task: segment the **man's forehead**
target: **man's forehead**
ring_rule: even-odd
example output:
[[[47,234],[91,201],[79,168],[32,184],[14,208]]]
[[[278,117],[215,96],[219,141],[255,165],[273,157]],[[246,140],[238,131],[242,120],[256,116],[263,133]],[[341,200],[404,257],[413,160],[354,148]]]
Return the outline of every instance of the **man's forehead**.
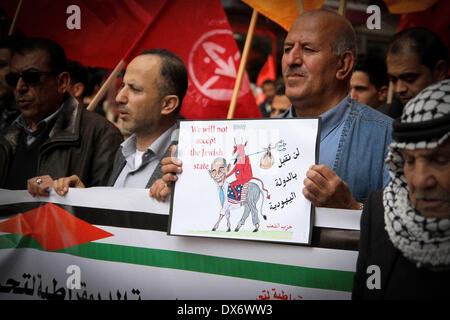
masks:
[[[288,97],[284,95],[277,95],[274,97],[273,104],[277,104],[279,106],[290,106],[290,101]]]
[[[222,160],[217,160],[217,161],[213,163],[212,167],[215,168],[219,168],[224,166],[224,161]]]
[[[329,36],[332,29],[338,27],[337,25],[333,23],[333,19],[321,13],[316,14],[304,14],[298,18],[293,22],[286,38],[284,42],[299,41],[307,42],[310,41],[316,41],[323,38],[327,39]]]
[[[11,51],[7,48],[0,48],[0,60],[4,61],[8,61],[9,62],[11,58]]]
[[[11,60],[11,69],[15,71],[21,71],[31,69],[35,69],[43,71],[51,68],[50,67],[48,61],[48,54],[44,50],[40,49],[29,51],[22,53],[15,53]]]
[[[354,85],[362,85],[366,86],[371,85],[370,79],[368,74],[364,71],[359,70],[355,70],[352,75],[350,82]]]
[[[140,55],[132,60],[127,67],[124,77],[126,79],[136,78],[133,80],[138,80],[147,81],[155,76],[159,74],[160,66],[160,61],[158,57],[154,55]]]
[[[420,58],[418,54],[414,52],[405,52],[403,53],[388,53],[386,60],[387,62],[387,67],[388,73],[402,73],[411,72],[425,66],[421,64]]]

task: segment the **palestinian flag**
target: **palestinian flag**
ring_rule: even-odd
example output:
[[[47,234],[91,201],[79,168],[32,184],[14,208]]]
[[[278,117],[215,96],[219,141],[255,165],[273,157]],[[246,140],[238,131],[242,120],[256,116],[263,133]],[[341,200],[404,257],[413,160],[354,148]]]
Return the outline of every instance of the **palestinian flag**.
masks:
[[[316,219],[311,247],[252,241],[172,236],[167,235],[169,205],[159,203],[148,197],[148,190],[142,189],[91,188],[87,189],[71,189],[66,197],[60,197],[53,193],[47,198],[33,198],[25,191],[0,190],[0,299],[59,299],[74,300],[81,299],[122,300],[151,299],[251,300],[346,299],[350,298],[357,256],[357,246],[359,235],[359,213],[343,213],[339,210],[321,209],[316,211]]]

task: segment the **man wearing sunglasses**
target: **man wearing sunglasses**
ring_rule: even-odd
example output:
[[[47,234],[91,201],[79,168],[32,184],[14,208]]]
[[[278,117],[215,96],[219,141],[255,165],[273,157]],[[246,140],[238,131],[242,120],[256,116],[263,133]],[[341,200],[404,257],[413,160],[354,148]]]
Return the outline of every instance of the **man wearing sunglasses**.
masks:
[[[11,47],[13,43],[13,39],[6,39],[0,41],[0,131],[7,127],[19,116],[20,112],[14,101],[14,96],[12,88],[7,84],[5,79],[5,75],[9,73],[10,64],[12,53]]]
[[[65,52],[58,44],[50,40],[41,38],[29,38],[19,42],[13,53],[9,72],[5,77],[6,82],[13,88],[16,102],[21,112],[20,116],[5,130],[0,138],[0,188],[13,189],[27,189],[33,195],[46,195],[54,179],[74,174],[80,175],[87,186],[105,185],[106,172],[110,171],[114,158],[114,154],[123,139],[118,129],[104,118],[81,107],[68,92],[70,85],[70,76],[67,70]]]

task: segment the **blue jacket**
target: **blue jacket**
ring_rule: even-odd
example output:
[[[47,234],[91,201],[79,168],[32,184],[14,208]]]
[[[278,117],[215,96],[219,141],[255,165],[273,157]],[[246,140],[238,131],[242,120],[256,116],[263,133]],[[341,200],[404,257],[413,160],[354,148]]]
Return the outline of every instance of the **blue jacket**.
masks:
[[[344,181],[348,184],[352,196],[359,202],[365,202],[371,192],[377,189],[381,189],[388,183],[390,179],[385,161],[388,151],[388,147],[392,140],[392,125],[393,119],[381,113],[370,107],[350,99],[346,97],[350,111],[345,121],[339,142],[333,167],[331,169]],[[292,107],[279,117],[286,118],[292,117]],[[319,154],[319,163],[321,163],[320,158]]]

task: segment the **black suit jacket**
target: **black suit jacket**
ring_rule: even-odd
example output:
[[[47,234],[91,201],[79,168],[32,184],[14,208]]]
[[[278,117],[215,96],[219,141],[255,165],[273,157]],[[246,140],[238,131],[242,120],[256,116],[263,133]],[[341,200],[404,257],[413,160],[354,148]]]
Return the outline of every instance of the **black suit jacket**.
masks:
[[[393,246],[385,229],[384,216],[384,210],[382,202],[382,190],[377,190],[371,194],[365,205],[361,218],[359,251],[352,295],[352,299],[450,299],[450,271],[431,271],[425,268],[417,268],[416,265],[405,258],[400,251]],[[374,274],[373,271],[368,273],[367,268],[372,265],[378,266],[380,271],[380,289],[369,289],[367,285],[367,280]]]

